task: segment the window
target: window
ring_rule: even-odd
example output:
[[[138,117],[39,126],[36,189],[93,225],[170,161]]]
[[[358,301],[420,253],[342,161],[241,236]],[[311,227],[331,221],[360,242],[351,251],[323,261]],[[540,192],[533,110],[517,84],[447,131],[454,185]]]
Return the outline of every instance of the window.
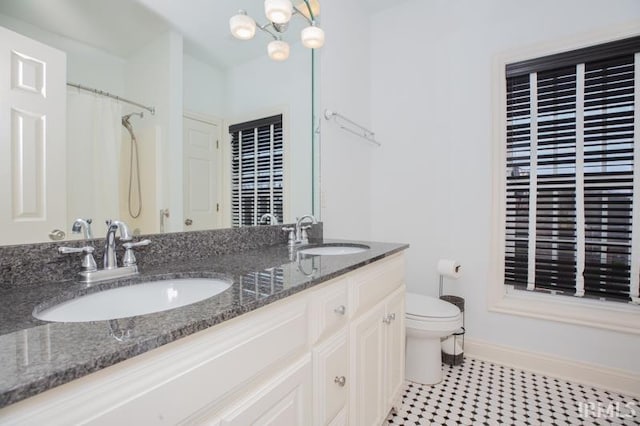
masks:
[[[637,102],[635,79],[640,62],[640,36],[600,45],[506,65],[506,202],[504,283],[515,288],[575,296],[637,303],[640,274],[640,224],[633,220],[640,208],[639,162],[634,143],[638,138],[634,131]]]
[[[231,135],[231,184],[232,227],[238,227],[259,224],[260,217],[267,213],[273,213],[281,222],[283,218],[283,137],[282,114],[261,119],[229,126],[229,131]]]

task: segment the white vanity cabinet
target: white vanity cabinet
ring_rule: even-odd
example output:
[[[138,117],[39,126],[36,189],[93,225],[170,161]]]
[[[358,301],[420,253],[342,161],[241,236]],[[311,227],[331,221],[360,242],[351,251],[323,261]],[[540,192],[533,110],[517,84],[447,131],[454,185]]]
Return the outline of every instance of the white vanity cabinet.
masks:
[[[339,425],[380,424],[400,395],[404,368],[404,259],[401,253],[383,259],[317,286],[215,326],[1,409],[0,424],[39,425],[89,424],[93,425],[138,424],[150,425],[201,424],[220,426],[256,424],[273,425]]]
[[[302,418],[311,418],[311,361],[303,362],[308,357],[309,321],[308,302],[302,293],[263,309],[259,309],[68,383],[4,408],[0,412],[0,424],[39,425],[63,425],[80,424],[103,425],[146,425],[205,424],[226,421],[231,425],[236,418],[243,418],[239,413],[226,411],[250,396],[252,402],[259,393],[262,399],[257,405],[246,404],[247,413],[258,418],[270,410],[264,406],[270,402],[277,403],[265,395],[272,388],[278,396],[284,387],[293,386],[300,395],[292,400],[300,406]],[[299,381],[299,386],[291,385],[290,376]],[[300,365],[300,370],[289,371],[291,365]]]
[[[356,315],[350,326],[350,364],[353,383],[350,394],[350,406],[349,425],[363,425],[382,424],[390,408],[397,405],[400,401],[404,374],[404,349],[405,345],[404,310],[405,293],[404,278],[404,265],[402,257],[394,257],[383,263],[374,264],[354,277],[352,297]],[[376,289],[372,293],[368,289]]]
[[[345,296],[340,283],[327,286],[319,300],[330,302],[320,304],[325,308],[318,311],[326,313],[345,312],[349,320],[345,327],[314,348],[315,394],[314,425],[371,425],[382,424],[390,409],[400,403],[404,373],[404,359],[405,341],[404,314],[405,310],[404,259],[401,254],[373,263],[350,274],[345,279],[348,289],[348,299],[343,305],[339,295]],[[328,315],[337,323],[336,317]]]

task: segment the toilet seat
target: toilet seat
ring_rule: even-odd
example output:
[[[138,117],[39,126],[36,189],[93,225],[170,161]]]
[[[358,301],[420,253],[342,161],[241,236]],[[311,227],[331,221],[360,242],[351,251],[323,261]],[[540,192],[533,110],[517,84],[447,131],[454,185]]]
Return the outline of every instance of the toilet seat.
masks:
[[[454,319],[460,316],[461,312],[459,308],[451,303],[433,297],[412,293],[406,293],[406,308],[405,314],[407,319],[412,319],[418,321],[448,321]]]

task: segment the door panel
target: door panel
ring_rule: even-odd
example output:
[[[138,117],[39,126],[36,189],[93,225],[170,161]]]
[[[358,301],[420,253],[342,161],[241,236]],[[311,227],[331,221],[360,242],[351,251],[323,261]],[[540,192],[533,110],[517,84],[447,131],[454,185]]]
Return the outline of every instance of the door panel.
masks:
[[[220,125],[185,117],[184,122],[184,213],[185,220],[184,230],[199,230],[219,228],[221,224],[220,199],[221,173],[219,153]]]
[[[308,426],[311,422],[312,367],[310,357],[307,356],[294,364],[257,392],[253,393],[234,410],[222,416],[220,424],[224,426],[266,425],[279,426],[283,425],[298,426]]]
[[[348,342],[346,328],[313,350],[313,354],[315,381],[315,404],[314,425],[325,425],[339,416],[340,412],[344,411],[347,404],[349,387],[352,379],[349,373],[348,362]]]
[[[404,285],[388,298],[387,307],[387,315],[392,315],[393,318],[386,327],[387,328],[386,345],[386,377],[385,390],[386,394],[385,407],[389,407],[400,403],[404,377],[405,349],[405,294]]]
[[[66,166],[65,162],[66,112],[66,55],[62,52],[4,28],[0,27],[0,67],[10,78],[0,79],[0,142],[0,172],[0,229],[4,243],[15,244],[45,241],[53,230],[67,231],[66,216]]]
[[[353,386],[351,386],[351,396],[350,425],[368,425],[379,424],[382,420],[384,373],[384,325],[382,321],[385,315],[384,305],[380,304],[353,322],[351,329],[352,343],[350,369],[353,380]]]

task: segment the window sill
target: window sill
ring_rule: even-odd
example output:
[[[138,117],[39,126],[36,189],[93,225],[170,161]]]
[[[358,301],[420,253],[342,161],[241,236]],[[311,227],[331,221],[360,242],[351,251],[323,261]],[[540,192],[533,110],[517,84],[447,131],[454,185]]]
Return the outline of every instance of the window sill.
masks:
[[[489,311],[529,317],[604,329],[633,334],[640,334],[640,305],[565,297],[555,295],[532,293],[522,290],[508,290],[490,302]]]

